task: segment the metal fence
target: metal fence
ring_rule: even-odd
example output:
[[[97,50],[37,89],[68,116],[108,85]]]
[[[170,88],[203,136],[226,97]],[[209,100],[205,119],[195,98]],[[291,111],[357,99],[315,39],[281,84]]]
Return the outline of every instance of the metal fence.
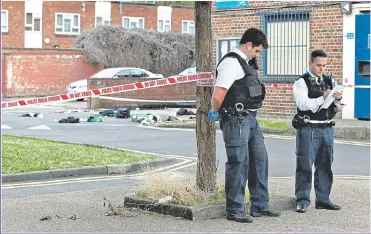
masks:
[[[297,77],[304,73],[307,69],[310,52],[310,10],[292,10],[286,11],[272,11],[260,12],[255,14],[255,27],[262,29],[267,36],[269,45],[269,50],[264,50],[259,59],[260,75],[262,80],[268,82],[272,82],[293,83]],[[216,63],[218,63],[223,56],[239,43],[241,37],[226,37],[222,38],[218,38],[217,45]]]
[[[264,51],[261,57],[262,71],[263,78],[270,81],[281,82],[292,82],[299,76],[305,72],[307,68],[310,50],[310,19],[309,10],[297,10],[293,11],[289,11],[259,12],[260,20],[260,24],[268,39],[269,49]]]

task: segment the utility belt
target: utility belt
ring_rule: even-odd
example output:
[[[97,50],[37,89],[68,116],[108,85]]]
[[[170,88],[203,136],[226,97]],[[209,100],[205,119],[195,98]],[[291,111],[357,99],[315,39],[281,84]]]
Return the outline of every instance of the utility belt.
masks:
[[[241,103],[236,103],[234,107],[232,107],[222,108],[220,111],[222,119],[225,118],[229,119],[230,118],[233,116],[243,117],[248,116],[252,116],[256,117],[257,111],[253,111],[245,109],[244,110],[244,105]]]
[[[292,126],[296,129],[303,128],[301,127],[309,126],[313,128],[324,128],[331,127],[335,126],[335,121],[331,120],[311,120],[309,116],[305,115],[304,116],[300,116],[297,114],[296,114],[293,119],[292,122]]]

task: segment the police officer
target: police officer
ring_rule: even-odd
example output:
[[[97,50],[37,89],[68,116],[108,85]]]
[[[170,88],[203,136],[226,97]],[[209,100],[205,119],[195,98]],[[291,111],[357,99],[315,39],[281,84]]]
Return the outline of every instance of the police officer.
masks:
[[[332,100],[334,100],[328,108],[321,108],[325,101],[328,96],[336,84],[335,80],[331,77],[324,75],[327,63],[327,54],[321,50],[316,50],[311,53],[311,57],[309,63],[309,68],[305,74],[300,77],[294,82],[293,89],[294,98],[297,106],[297,113],[293,119],[293,126],[297,128],[296,141],[296,185],[295,189],[296,201],[296,211],[300,213],[305,213],[310,203],[310,196],[312,181],[312,169],[313,163],[315,168],[314,178],[315,200],[315,209],[321,209],[338,210],[342,207],[333,203],[329,198],[333,181],[333,175],[331,167],[333,160],[333,135],[334,131],[332,127],[335,123],[332,119],[338,111],[342,110],[342,105],[340,101],[342,97],[342,92],[334,92]]]
[[[217,67],[217,78],[212,99],[212,108],[208,114],[210,121],[219,121],[225,143],[227,158],[225,175],[226,207],[227,219],[239,222],[250,223],[254,221],[252,217],[267,216],[280,216],[280,212],[273,209],[269,206],[268,187],[268,158],[262,134],[256,118],[257,109],[261,108],[265,93],[265,89],[263,84],[261,84],[257,76],[257,68],[256,57],[263,49],[267,49],[268,45],[266,37],[261,30],[254,28],[247,29],[241,39],[238,47],[234,48],[222,58]],[[247,179],[251,202],[250,215],[245,212],[244,205],[245,190]]]

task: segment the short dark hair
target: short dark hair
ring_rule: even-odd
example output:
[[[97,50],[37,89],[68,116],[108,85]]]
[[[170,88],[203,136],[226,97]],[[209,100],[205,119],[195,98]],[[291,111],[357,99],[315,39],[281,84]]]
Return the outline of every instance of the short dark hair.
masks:
[[[327,54],[322,50],[314,50],[316,51],[312,51],[311,56],[311,62],[315,62],[314,61],[316,57],[320,57],[327,58]]]
[[[264,47],[262,48],[268,49],[269,46],[267,40],[266,36],[260,29],[254,28],[250,28],[246,30],[242,36],[240,42],[240,44],[245,44],[248,42],[252,42],[254,48],[255,47],[262,45]]]

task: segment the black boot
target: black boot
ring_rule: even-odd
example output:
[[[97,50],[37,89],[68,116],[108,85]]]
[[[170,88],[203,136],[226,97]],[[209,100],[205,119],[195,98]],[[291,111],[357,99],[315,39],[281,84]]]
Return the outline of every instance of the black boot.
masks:
[[[253,218],[249,215],[244,213],[239,213],[235,214],[227,214],[227,218],[228,220],[232,220],[237,222],[246,223],[251,223],[253,222]]]
[[[341,208],[340,206],[333,203],[332,202],[328,203],[316,202],[315,207],[317,209],[321,209],[336,210],[340,210]]]

